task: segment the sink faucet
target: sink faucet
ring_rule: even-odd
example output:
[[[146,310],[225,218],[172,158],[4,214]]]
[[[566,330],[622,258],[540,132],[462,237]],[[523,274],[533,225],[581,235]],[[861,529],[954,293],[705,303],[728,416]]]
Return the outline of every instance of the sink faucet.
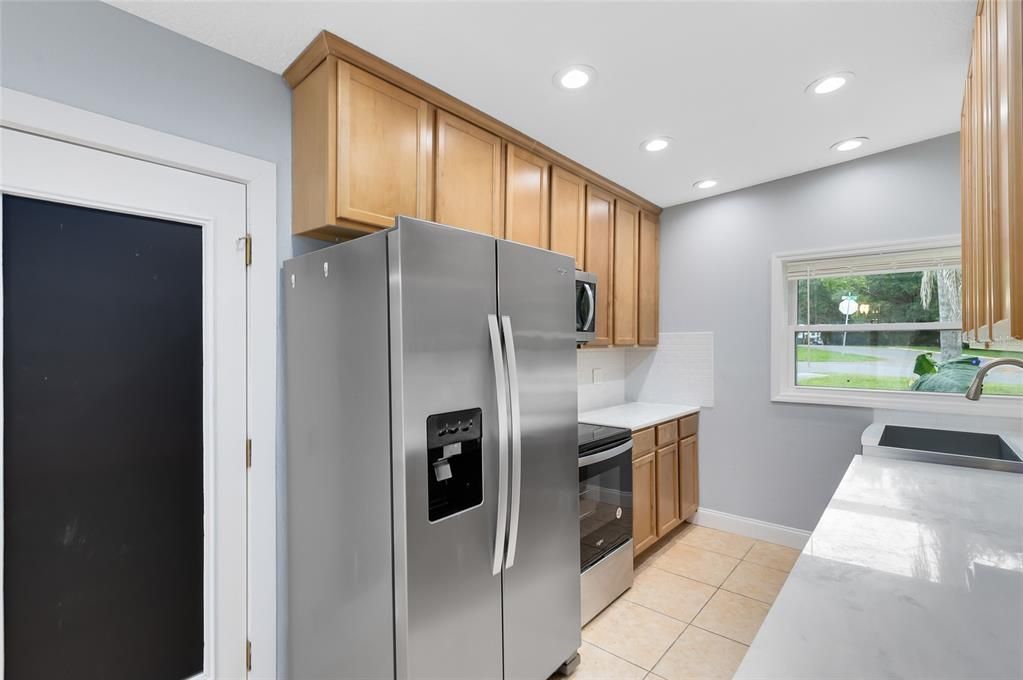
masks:
[[[1002,358],[990,362],[981,368],[976,374],[970,386],[965,393],[966,398],[973,401],[977,401],[981,397],[985,375],[992,369],[1001,365],[1012,365],[1023,369],[1023,360],[1011,358]]]

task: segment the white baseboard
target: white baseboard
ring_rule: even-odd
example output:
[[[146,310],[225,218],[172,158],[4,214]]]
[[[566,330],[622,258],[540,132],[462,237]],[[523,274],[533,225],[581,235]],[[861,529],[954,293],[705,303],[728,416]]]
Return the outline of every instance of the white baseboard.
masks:
[[[811,532],[709,509],[700,508],[689,521],[694,524],[725,531],[802,550],[810,536]]]

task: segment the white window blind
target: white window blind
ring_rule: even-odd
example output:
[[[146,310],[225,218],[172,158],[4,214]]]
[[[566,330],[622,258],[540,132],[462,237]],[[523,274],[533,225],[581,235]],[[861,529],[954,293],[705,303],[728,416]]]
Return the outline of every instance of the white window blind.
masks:
[[[830,277],[923,271],[927,270],[957,268],[961,266],[961,250],[959,245],[902,251],[880,252],[863,255],[820,257],[803,260],[790,260],[785,263],[785,276],[789,280]]]

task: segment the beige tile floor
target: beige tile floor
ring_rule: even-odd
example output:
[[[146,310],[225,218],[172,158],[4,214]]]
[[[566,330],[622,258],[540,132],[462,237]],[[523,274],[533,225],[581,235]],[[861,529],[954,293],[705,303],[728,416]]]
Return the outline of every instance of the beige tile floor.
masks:
[[[732,677],[799,554],[797,550],[687,523],[639,558],[633,587],[583,629],[580,667],[570,678],[577,680],[698,680]]]

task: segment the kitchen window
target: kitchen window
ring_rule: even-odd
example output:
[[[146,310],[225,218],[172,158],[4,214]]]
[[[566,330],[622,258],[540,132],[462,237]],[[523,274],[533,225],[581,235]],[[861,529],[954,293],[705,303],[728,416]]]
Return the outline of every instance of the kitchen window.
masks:
[[[872,407],[1019,416],[1023,394],[1023,373],[1010,367],[992,369],[985,381],[984,398],[975,404],[962,397],[979,367],[994,358],[1006,356],[1023,358],[1023,343],[1009,339],[988,343],[968,343],[962,331],[961,263],[958,237],[922,241],[900,242],[818,251],[774,255],[772,263],[772,400]]]

